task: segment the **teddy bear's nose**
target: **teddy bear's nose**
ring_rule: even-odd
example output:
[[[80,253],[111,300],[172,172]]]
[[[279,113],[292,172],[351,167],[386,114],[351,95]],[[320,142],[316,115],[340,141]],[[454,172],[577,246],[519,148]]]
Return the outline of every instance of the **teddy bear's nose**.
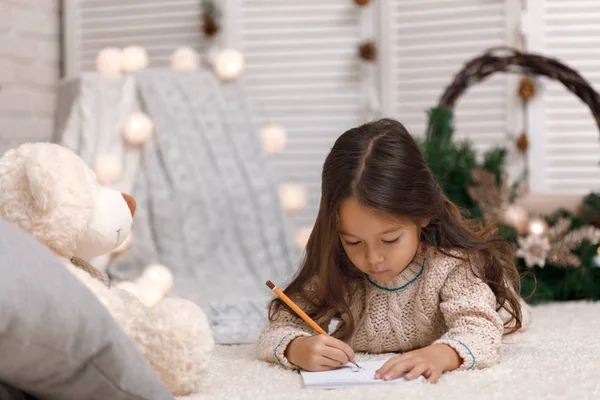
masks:
[[[134,198],[128,194],[122,193],[122,195],[126,202],[131,213],[131,214],[133,218],[136,208],[136,202]]]

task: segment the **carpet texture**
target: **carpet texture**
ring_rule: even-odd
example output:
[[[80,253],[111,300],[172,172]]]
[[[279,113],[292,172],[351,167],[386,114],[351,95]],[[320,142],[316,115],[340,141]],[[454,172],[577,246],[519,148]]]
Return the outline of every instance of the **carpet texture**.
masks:
[[[286,399],[327,400],[392,399],[497,399],[600,399],[600,302],[569,302],[532,307],[532,324],[529,331],[506,337],[503,346],[501,363],[492,369],[445,373],[437,384],[397,385],[330,390],[304,390],[299,372],[289,371],[255,360],[255,345],[217,346],[213,354],[211,367],[205,379],[203,393],[178,399],[184,400]],[[356,359],[378,359],[384,356],[360,354]]]

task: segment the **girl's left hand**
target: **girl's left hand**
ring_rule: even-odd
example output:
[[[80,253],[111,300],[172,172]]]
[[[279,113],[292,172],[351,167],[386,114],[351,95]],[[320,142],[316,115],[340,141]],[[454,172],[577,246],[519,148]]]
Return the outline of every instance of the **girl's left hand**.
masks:
[[[411,380],[423,375],[429,383],[436,383],[439,379],[443,372],[457,369],[461,363],[461,359],[457,352],[449,346],[444,344],[436,344],[402,354],[389,359],[381,368],[376,371],[375,379],[392,380],[402,376],[405,372],[404,379]]]

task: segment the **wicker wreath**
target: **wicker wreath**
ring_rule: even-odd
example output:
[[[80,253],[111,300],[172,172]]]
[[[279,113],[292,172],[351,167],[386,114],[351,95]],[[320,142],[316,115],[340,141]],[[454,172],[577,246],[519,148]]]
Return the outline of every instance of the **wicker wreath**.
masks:
[[[572,92],[588,105],[600,130],[600,96],[584,78],[577,72],[555,59],[535,54],[521,52],[513,48],[507,47],[495,47],[488,50],[481,55],[466,63],[463,68],[455,77],[453,82],[446,89],[440,99],[439,106],[453,109],[458,98],[462,94],[471,86],[482,81],[490,75],[497,72],[516,73],[531,75],[542,75],[561,82],[568,90]],[[502,51],[508,54],[494,54]]]

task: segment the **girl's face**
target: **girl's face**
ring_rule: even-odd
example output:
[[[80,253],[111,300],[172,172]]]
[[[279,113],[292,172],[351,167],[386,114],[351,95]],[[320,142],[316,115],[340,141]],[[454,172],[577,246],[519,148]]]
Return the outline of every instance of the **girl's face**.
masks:
[[[419,226],[407,218],[400,218],[387,215],[377,214],[360,204],[353,196],[341,202],[338,212],[341,242],[346,253],[353,264],[364,273],[368,274],[371,278],[380,283],[386,283],[392,280],[409,265],[416,253],[419,243]]]

